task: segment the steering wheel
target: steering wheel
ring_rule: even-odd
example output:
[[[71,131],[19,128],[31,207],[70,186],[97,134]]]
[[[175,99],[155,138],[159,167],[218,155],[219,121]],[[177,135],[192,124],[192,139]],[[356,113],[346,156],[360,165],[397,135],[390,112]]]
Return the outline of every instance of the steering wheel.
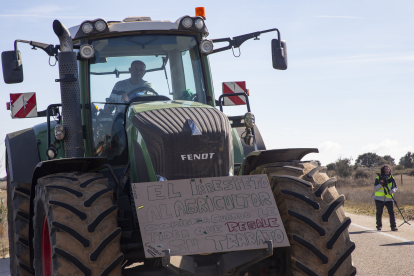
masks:
[[[190,97],[190,101],[198,101],[198,94],[194,93],[196,94],[194,94]]]
[[[131,100],[132,99],[130,99],[132,95],[136,92],[144,91],[148,91],[145,94],[151,93],[155,95],[156,96],[160,95],[154,90],[154,89],[150,87],[145,87],[145,86],[143,87],[139,87],[134,89],[129,92],[128,92],[126,96],[127,96],[128,100],[127,102]]]

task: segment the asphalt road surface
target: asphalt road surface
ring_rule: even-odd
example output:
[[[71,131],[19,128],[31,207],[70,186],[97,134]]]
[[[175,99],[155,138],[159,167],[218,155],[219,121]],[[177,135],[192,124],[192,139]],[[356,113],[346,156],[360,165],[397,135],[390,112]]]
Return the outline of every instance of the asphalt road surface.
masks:
[[[6,276],[10,275],[10,271],[9,269],[10,263],[9,258],[5,258],[7,259],[0,259],[0,276]]]
[[[357,275],[376,276],[405,276],[414,275],[414,222],[409,225],[405,224],[399,228],[398,232],[392,232],[389,226],[389,222],[387,218],[383,218],[383,231],[375,231],[375,217],[364,215],[357,215],[346,213],[351,218],[352,222],[349,229],[351,239],[355,242],[356,248],[353,254],[353,262],[357,269]],[[9,268],[9,258],[4,259],[0,259],[0,276],[6,276],[10,275]],[[404,222],[397,220],[397,226]]]
[[[364,215],[356,215],[347,213],[352,222],[349,229],[351,240],[355,241],[356,247],[353,253],[353,261],[354,265],[357,269],[357,275],[373,275],[386,276],[390,275],[403,276],[414,275],[414,222],[410,222],[411,226],[407,224],[402,225],[397,232],[391,231],[388,218],[383,218],[382,222],[383,226],[382,231],[376,231],[375,217]],[[397,226],[404,222],[397,220]]]

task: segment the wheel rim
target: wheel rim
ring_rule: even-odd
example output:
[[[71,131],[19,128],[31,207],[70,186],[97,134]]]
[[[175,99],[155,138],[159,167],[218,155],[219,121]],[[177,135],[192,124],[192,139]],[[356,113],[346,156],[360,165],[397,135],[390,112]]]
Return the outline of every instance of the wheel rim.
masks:
[[[45,216],[43,224],[42,233],[42,262],[43,276],[52,276],[52,269],[51,252],[51,248],[49,236],[49,229],[46,216]]]

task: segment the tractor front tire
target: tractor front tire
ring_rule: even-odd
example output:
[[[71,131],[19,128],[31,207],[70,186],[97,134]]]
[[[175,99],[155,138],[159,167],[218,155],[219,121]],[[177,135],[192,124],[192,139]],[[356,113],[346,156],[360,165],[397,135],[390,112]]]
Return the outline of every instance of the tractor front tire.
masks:
[[[9,245],[10,265],[10,271],[12,276],[23,276],[34,275],[34,271],[30,270],[29,236],[29,224],[30,202],[30,197],[31,185],[26,183],[12,182],[10,178],[10,169],[8,164],[8,160],[6,160],[7,168],[7,206],[8,228]]]
[[[351,222],[350,218],[345,216],[343,206],[345,199],[344,195],[339,195],[334,185],[337,179],[326,176],[326,167],[318,166],[316,162],[308,162],[294,161],[292,162],[279,162],[260,166],[249,174],[267,174],[290,244],[286,249],[279,249],[279,256],[283,256],[281,268],[281,275],[338,276],[348,276],[356,274],[356,268],[352,265],[351,254],[356,245],[350,240],[348,229]]]
[[[114,203],[113,190],[108,187],[108,180],[100,174],[94,173],[59,173],[39,178],[34,201],[34,264],[36,275],[80,275],[91,276],[106,275],[117,276],[121,275],[121,264],[123,260],[123,255],[120,250],[121,229],[117,226],[117,207]]]

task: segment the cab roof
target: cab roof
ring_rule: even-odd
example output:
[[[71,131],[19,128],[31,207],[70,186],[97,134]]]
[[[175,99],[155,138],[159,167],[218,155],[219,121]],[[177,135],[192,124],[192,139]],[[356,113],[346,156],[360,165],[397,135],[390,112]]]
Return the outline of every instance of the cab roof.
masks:
[[[82,33],[81,26],[86,22],[92,23],[96,21],[101,20],[107,24],[107,28],[105,33],[122,32],[136,31],[153,30],[182,30],[184,29],[181,25],[182,20],[187,17],[195,20],[202,17],[191,17],[187,15],[182,17],[181,17],[174,22],[168,21],[157,20],[153,20],[147,16],[136,16],[128,17],[121,21],[110,21],[106,22],[105,20],[99,18],[94,20],[87,20],[78,25],[68,28],[72,39],[80,38],[80,33]],[[188,31],[195,30],[202,33],[206,36],[209,34],[205,26],[201,29],[197,30],[194,28],[189,28]],[[85,35],[81,35],[82,37]]]

